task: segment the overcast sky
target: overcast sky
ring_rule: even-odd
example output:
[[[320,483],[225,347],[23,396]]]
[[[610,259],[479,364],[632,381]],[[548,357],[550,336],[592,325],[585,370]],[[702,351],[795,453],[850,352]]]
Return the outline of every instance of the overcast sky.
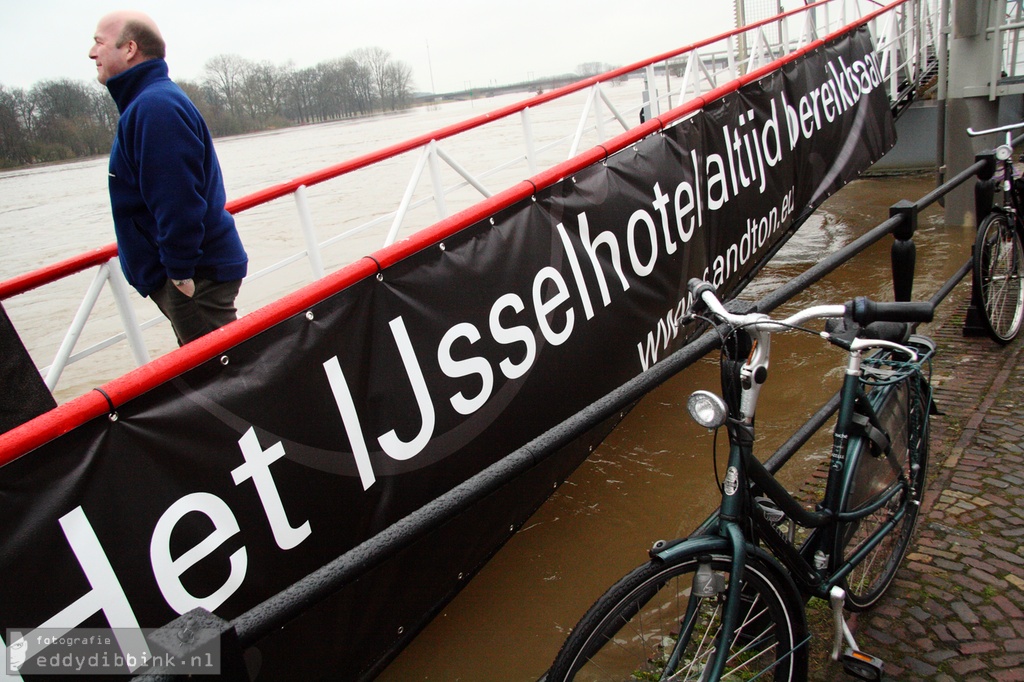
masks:
[[[443,92],[572,72],[584,62],[604,62],[618,67],[727,31],[734,24],[733,3],[726,0],[671,0],[667,2],[634,4],[620,0],[521,0],[506,2],[471,0],[350,0],[137,0],[133,2],[84,2],[80,0],[4,0],[0,23],[0,85],[25,88],[47,79],[92,80],[96,70],[87,56],[98,19],[111,10],[127,8],[144,10],[157,22],[167,42],[172,79],[199,80],[206,61],[217,55],[236,54],[249,60],[303,68],[344,55],[359,47],[381,47],[412,67],[415,89]]]

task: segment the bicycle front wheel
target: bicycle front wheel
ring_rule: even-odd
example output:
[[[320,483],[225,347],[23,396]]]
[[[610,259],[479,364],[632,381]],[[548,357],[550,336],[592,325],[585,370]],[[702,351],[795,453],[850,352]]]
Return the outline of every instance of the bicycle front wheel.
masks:
[[[973,285],[980,299],[983,322],[993,339],[1002,344],[1011,342],[1019,333],[1024,315],[1024,246],[1008,215],[1000,212],[994,212],[985,217],[979,226],[973,257]]]
[[[895,526],[859,561],[845,580],[848,608],[857,611],[868,609],[875,604],[889,586],[909,546],[926,486],[928,446],[928,401],[919,376],[912,376],[887,388],[877,414],[890,439],[891,451],[889,455],[873,451],[866,439],[862,438],[851,446],[848,456],[852,474],[847,478],[842,496],[841,511],[851,513],[866,510],[894,490],[899,489],[884,505],[858,520],[843,524],[839,537],[841,559],[847,560],[855,556],[885,524],[895,519]]]
[[[594,604],[567,639],[547,676],[547,682],[582,681],[591,682],[641,680],[700,680],[712,659],[717,646],[731,565],[728,555],[693,552],[666,562],[656,559],[625,576]],[[729,679],[804,680],[807,673],[807,630],[803,606],[791,582],[767,560],[751,555],[746,565],[739,622],[723,677]],[[694,594],[694,576],[700,569],[700,580],[712,576],[713,587],[705,598]]]

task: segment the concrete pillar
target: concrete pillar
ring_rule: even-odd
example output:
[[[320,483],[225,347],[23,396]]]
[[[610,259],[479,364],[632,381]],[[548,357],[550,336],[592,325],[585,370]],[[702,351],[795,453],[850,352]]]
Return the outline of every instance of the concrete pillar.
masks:
[[[990,24],[990,11],[999,0],[952,0],[949,45],[949,71],[944,134],[946,178],[952,177],[974,162],[977,152],[994,147],[1001,141],[987,138],[967,138],[966,128],[984,129],[996,126],[999,118],[999,102],[988,100],[988,88],[991,77],[993,41],[986,38],[986,30]],[[945,198],[945,218],[948,225],[975,225],[973,183],[966,183]]]

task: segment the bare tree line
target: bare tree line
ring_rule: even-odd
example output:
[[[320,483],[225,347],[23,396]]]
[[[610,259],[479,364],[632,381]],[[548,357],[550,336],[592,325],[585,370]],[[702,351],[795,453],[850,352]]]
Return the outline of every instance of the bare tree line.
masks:
[[[357,49],[344,57],[306,68],[251,61],[236,55],[219,55],[207,61],[200,81],[177,81],[204,115],[214,137],[279,127],[368,115],[378,111],[394,111],[408,107],[412,97],[412,71],[410,65],[393,59],[387,50],[377,47]],[[28,89],[0,87],[0,167],[12,167],[108,153],[119,114],[106,89],[96,83],[62,79],[41,82]]]

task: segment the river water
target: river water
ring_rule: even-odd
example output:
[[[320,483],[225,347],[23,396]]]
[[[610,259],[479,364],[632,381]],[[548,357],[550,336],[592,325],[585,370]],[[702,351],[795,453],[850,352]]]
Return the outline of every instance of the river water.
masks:
[[[717,390],[717,363],[710,357],[649,394],[380,678],[389,682],[417,680],[536,680],[553,658],[569,629],[606,587],[644,559],[653,541],[689,534],[717,502],[710,436],[685,417],[685,399],[696,387]],[[4,244],[0,280],[112,241],[105,183],[105,158],[0,174],[0,237]],[[322,125],[217,141],[230,196],[234,198],[517,100],[512,98],[451,104],[370,121]],[[827,202],[748,289],[745,296],[757,297],[887,218],[889,207],[900,199],[917,199],[933,187],[931,175],[856,180]],[[777,336],[770,379],[763,393],[757,449],[765,456],[837,389],[842,359],[826,344],[808,335]],[[371,174],[310,192],[313,217],[323,239],[395,208],[417,158],[407,154]],[[64,285],[3,302],[40,366],[49,362],[91,276],[81,275]],[[915,298],[926,298],[969,256],[974,230],[944,227],[940,211],[934,208],[920,217]],[[302,247],[294,205],[287,199],[242,214],[237,220],[256,272]],[[888,238],[819,284],[803,301],[841,302],[860,294],[891,301]],[[130,357],[122,344],[70,368],[57,393],[62,401],[131,368]],[[239,301],[242,314],[311,279],[308,266],[300,262],[244,286]],[[580,114],[579,99],[533,122],[536,137],[555,142]],[[330,268],[380,245],[388,220],[324,256]],[[829,445],[820,441],[785,468],[780,478],[794,486],[805,480]],[[452,145],[453,156],[481,161],[487,168],[502,163],[492,145],[471,138]],[[170,328],[159,324],[146,332],[147,347],[153,355],[172,349]],[[523,163],[487,176],[495,190],[528,176]],[[638,84],[609,89],[625,110],[640,103]],[[514,118],[488,134],[511,140],[519,135],[519,121]],[[100,338],[117,325],[96,319],[86,329]],[[548,165],[566,157],[567,150],[556,145],[542,152]],[[142,320],[156,315],[151,303],[140,299],[135,306]],[[471,192],[448,202],[451,210],[479,198]],[[430,206],[417,219],[423,225],[437,218]]]

